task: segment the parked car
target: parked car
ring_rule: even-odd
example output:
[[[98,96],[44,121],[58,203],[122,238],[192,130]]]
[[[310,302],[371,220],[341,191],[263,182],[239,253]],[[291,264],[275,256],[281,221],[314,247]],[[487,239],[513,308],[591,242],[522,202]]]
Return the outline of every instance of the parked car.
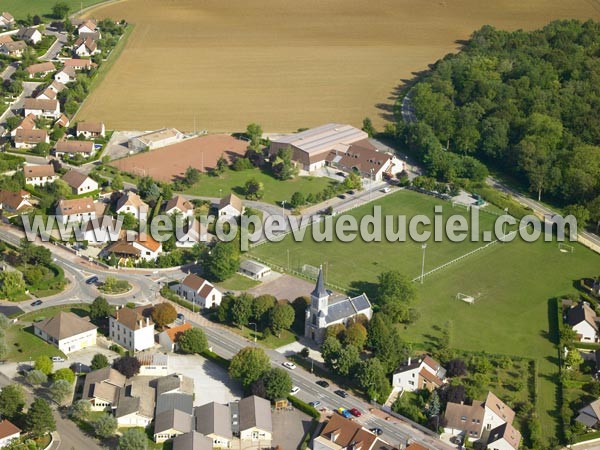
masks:
[[[288,361],[282,363],[283,366],[291,370],[292,370],[296,369],[297,366],[293,363]]]
[[[324,388],[328,388],[329,387],[329,383],[327,381],[323,380],[319,380],[315,382],[317,383],[316,384]]]
[[[343,390],[336,390],[334,393],[339,396],[343,398],[347,398],[348,397],[348,393]]]
[[[321,404],[321,402],[317,400],[317,401],[310,402],[309,405],[313,407],[314,408],[316,408],[320,406]]]
[[[52,362],[64,362],[65,360],[65,359],[59,356],[53,356],[52,358]]]
[[[381,436],[383,434],[383,430],[381,428],[375,427],[376,428],[371,428],[370,431],[374,434],[378,436]]]
[[[340,194],[339,196],[338,194],[338,198],[343,199],[347,198],[346,197],[344,194]]]
[[[296,395],[300,390],[301,389],[297,386],[295,386],[291,389],[290,394],[291,395]]]
[[[182,313],[178,313],[177,316],[177,320],[182,321],[184,320],[184,315]]]
[[[352,417],[351,413],[346,409],[342,407],[341,407],[339,408],[338,408],[337,412],[344,417],[348,419]]]
[[[97,283],[99,279],[97,276],[93,276],[86,280],[86,284],[91,285]]]
[[[381,189],[381,192],[386,193],[388,193],[392,190],[388,187],[384,187],[386,188]]]
[[[345,179],[345,175],[346,176],[344,172],[339,171],[337,172],[336,173],[337,176],[344,177]]]
[[[38,306],[42,304],[43,302],[39,299],[31,303],[31,306]]]
[[[347,191],[347,194],[352,195],[356,194],[355,193],[355,191],[354,190],[351,190]]]
[[[350,411],[350,413],[356,417],[359,417],[363,414],[356,408],[351,408]]]

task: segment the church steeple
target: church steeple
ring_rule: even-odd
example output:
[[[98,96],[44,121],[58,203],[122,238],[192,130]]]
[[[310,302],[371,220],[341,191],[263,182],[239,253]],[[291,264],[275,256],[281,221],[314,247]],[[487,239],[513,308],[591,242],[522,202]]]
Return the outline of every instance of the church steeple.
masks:
[[[324,278],[322,267],[320,267],[316,285],[314,289],[311,293],[311,314],[315,314],[314,315],[324,319],[328,313],[328,306],[329,292],[325,289]]]
[[[328,297],[330,295],[329,294],[325,288],[324,283],[324,278],[323,273],[322,266],[320,266],[317,281],[315,288],[312,292],[310,296],[318,298]]]

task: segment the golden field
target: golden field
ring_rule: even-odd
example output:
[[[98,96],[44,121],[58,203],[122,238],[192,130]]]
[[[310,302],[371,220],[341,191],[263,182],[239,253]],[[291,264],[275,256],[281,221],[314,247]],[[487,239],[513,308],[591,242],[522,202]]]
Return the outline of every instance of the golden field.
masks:
[[[600,19],[600,4],[593,0],[306,0],[300,2],[285,0],[127,0],[101,6],[88,13],[88,17],[125,19],[136,25],[125,49],[103,81],[88,99],[77,116],[77,120],[102,120],[112,129],[146,130],[172,125],[186,131],[205,129],[211,132],[244,130],[247,123],[258,122],[269,132],[290,131],[322,123],[336,121],[358,125],[368,115],[380,128],[389,115],[398,87],[447,53],[457,51],[459,40],[468,38],[473,31],[486,23],[508,30],[537,28],[556,18]]]

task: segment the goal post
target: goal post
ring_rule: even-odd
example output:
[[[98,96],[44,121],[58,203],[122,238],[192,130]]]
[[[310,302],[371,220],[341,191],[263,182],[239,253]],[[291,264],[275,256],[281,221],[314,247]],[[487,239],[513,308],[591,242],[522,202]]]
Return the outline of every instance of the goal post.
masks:
[[[573,253],[574,251],[574,247],[571,245],[563,243],[559,243],[558,246],[559,250],[564,253]]]
[[[308,264],[303,264],[302,267],[302,273],[312,278],[317,278],[319,273],[319,268]]]
[[[475,297],[467,294],[462,293],[458,293],[456,296],[456,299],[464,302],[471,305],[475,303],[476,300]]]

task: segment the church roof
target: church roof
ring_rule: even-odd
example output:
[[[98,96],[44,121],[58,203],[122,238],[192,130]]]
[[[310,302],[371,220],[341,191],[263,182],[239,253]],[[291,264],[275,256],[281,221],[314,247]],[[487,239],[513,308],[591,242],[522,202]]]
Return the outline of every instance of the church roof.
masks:
[[[312,291],[311,296],[319,298],[327,297],[329,296],[329,292],[325,289],[323,272],[322,268],[320,268],[315,289]]]
[[[351,298],[344,298],[338,301],[332,302],[329,303],[328,307],[326,320],[328,324],[339,321],[339,320],[359,314],[371,308],[371,305],[365,293],[359,296]]]

